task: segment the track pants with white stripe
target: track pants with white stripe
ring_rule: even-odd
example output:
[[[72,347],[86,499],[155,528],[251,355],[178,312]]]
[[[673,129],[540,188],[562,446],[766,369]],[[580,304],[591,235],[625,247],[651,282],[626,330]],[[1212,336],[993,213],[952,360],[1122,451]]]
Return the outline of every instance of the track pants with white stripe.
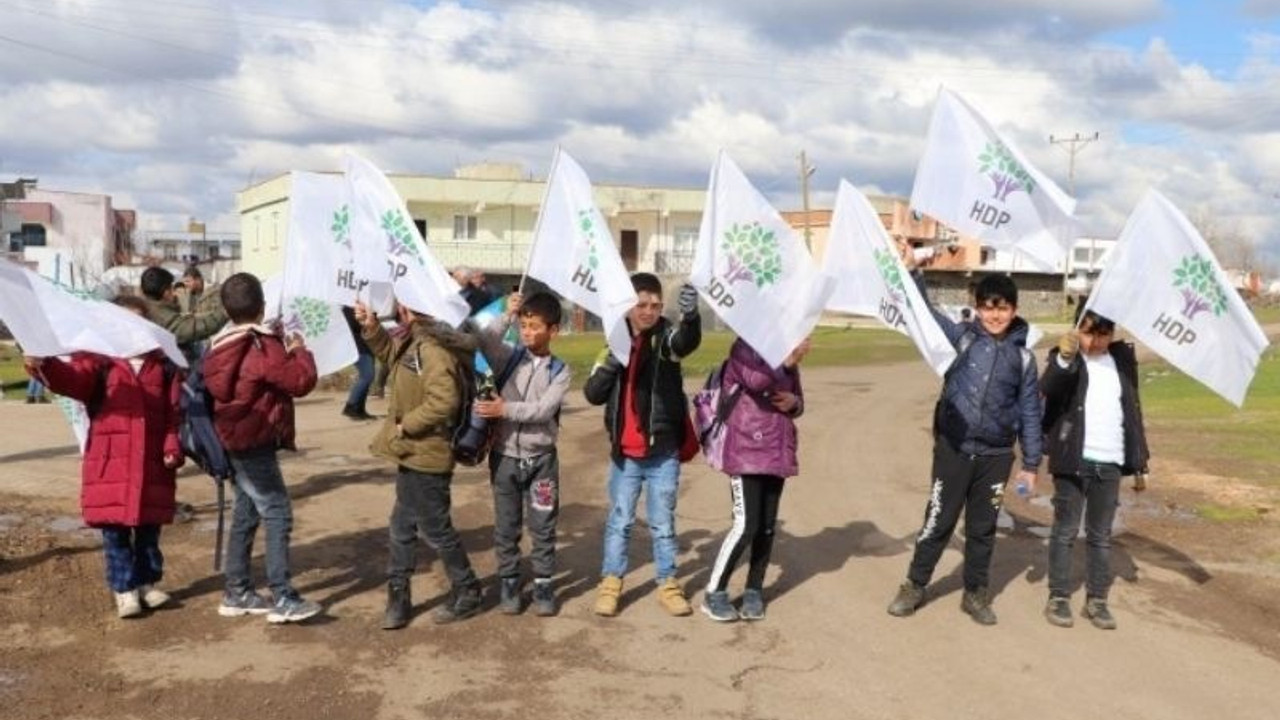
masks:
[[[733,507],[733,523],[717,555],[708,584],[708,591],[725,591],[729,578],[744,552],[750,549],[749,569],[745,587],[761,590],[773,545],[775,527],[785,478],[769,475],[743,475],[729,477]]]

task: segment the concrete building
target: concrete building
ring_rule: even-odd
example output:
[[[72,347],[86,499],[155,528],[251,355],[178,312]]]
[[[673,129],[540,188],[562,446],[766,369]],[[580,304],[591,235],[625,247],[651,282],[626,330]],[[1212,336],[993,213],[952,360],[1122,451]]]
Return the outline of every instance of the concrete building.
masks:
[[[437,258],[447,267],[465,265],[495,275],[520,275],[525,267],[545,188],[545,181],[529,179],[517,165],[485,164],[460,167],[452,177],[389,175],[389,180],[406,202],[409,212]],[[604,215],[627,269],[666,273],[687,273],[691,267],[705,198],[705,190],[621,185],[595,184],[595,201]],[[241,221],[241,252],[243,269],[264,277],[280,270],[286,243],[291,175],[284,174],[249,187],[236,195]]]
[[[236,259],[240,257],[240,236],[239,232],[208,231],[203,223],[191,221],[185,230],[144,230],[137,233],[136,248],[141,254],[169,261],[178,261],[190,264],[227,259]]]
[[[4,252],[7,258],[26,264],[44,276],[72,285],[95,285],[109,267],[127,260],[132,250],[132,236],[136,223],[135,211],[114,209],[111,197],[107,195],[46,190],[39,188],[35,179],[21,179],[13,183],[0,184],[0,222],[3,228]]]

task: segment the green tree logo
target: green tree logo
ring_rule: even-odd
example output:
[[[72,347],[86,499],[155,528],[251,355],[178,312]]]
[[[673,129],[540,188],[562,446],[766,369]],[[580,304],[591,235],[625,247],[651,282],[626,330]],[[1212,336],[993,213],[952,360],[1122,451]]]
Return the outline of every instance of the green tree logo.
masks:
[[[340,208],[333,213],[333,218],[331,226],[331,233],[335,243],[343,246],[348,249],[351,249],[350,221],[350,212],[348,204],[343,204]]]
[[[735,224],[725,232],[721,246],[728,256],[728,271],[724,278],[729,285],[741,280],[752,282],[761,289],[768,285],[777,283],[782,273],[782,260],[775,233],[763,227],[756,221],[745,225]]]
[[[878,272],[888,287],[891,298],[895,303],[904,304],[907,298],[903,279],[898,263],[894,254],[883,248],[878,248],[873,251],[874,258]]]
[[[327,303],[321,300],[303,297],[296,297],[291,300],[287,309],[287,317],[283,324],[286,333],[299,333],[306,338],[314,338],[320,336],[328,329],[330,318],[330,309]]]
[[[577,228],[581,237],[585,239],[588,245],[588,252],[587,265],[593,271],[597,270],[599,265],[599,256],[597,246],[597,238],[595,232],[595,223],[590,210],[580,210],[578,213]]]
[[[988,142],[977,158],[980,164],[979,172],[988,176],[993,183],[995,189],[992,197],[1003,203],[1010,194],[1017,191],[1023,191],[1029,195],[1035,191],[1036,183],[1003,143],[998,141]]]
[[[1189,320],[1201,312],[1211,310],[1215,316],[1221,316],[1227,309],[1227,295],[1217,280],[1212,261],[1197,254],[1184,257],[1174,272],[1174,288],[1180,288],[1185,303],[1180,313]]]
[[[396,209],[389,209],[383,213],[380,219],[380,225],[386,234],[388,241],[388,252],[394,257],[398,259],[408,256],[416,260],[419,265],[423,265],[424,261],[412,230],[401,212]]]

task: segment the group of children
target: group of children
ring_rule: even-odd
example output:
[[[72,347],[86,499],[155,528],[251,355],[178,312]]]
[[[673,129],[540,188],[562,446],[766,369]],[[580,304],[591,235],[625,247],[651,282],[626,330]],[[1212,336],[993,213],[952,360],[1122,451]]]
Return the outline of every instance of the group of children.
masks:
[[[947,373],[935,413],[932,488],[907,576],[888,610],[894,616],[911,616],[925,601],[928,582],[962,512],[965,516],[964,591],[960,607],[980,624],[995,624],[988,577],[1004,489],[1020,444],[1019,488],[1033,489],[1046,440],[1055,489],[1047,620],[1070,626],[1070,550],[1083,514],[1089,547],[1084,615],[1100,628],[1116,626],[1108,608],[1110,531],[1121,476],[1144,472],[1147,458],[1132,345],[1112,341],[1114,324],[1089,312],[1051,353],[1043,379],[1025,345],[1027,323],[1016,316],[1017,288],[1007,276],[988,276],[976,288],[977,321],[956,323],[937,310],[933,313],[959,355]],[[404,628],[412,618],[411,584],[419,535],[439,554],[451,586],[449,597],[432,615],[437,624],[464,619],[481,610],[481,586],[451,520],[451,482],[455,464],[451,441],[466,399],[477,348],[496,372],[495,396],[477,398],[471,413],[494,424],[489,466],[494,503],[494,539],[501,613],[520,614],[528,601],[537,616],[555,616],[556,532],[560,495],[557,443],[560,409],[571,382],[570,368],[551,352],[561,321],[560,301],[547,293],[509,296],[506,314],[486,327],[454,329],[400,305],[392,332],[359,303],[350,315],[372,355],[388,368],[388,412],[370,450],[398,467],[390,521],[385,630]],[[183,313],[172,297],[172,275],[155,267],[141,281],[145,300],[125,297],[116,302],[173,330],[184,345],[211,338],[202,362],[217,430],[234,468],[235,499],[219,615],[266,615],[269,622],[298,622],[322,612],[320,605],[302,598],[290,580],[291,505],[276,456],[279,449],[294,449],[293,401],[316,386],[315,362],[300,338],[261,324],[265,309],[260,281],[243,272],[222,284],[217,309]],[[606,348],[591,369],[583,390],[588,403],[602,406],[609,439],[608,510],[604,525],[601,574],[593,609],[598,616],[616,616],[628,566],[628,544],[640,495],[644,493],[660,605],[671,615],[689,615],[693,610],[677,579],[675,514],[681,466],[698,452],[680,365],[702,342],[697,293],[689,284],[680,289],[676,321],[663,317],[663,289],[657,276],[639,272],[631,277],[638,301],[630,312],[631,352],[625,363]],[[83,468],[82,507],[86,524],[103,529],[108,579],[121,617],[134,617],[171,599],[157,587],[164,574],[158,527],[173,520],[175,470],[183,461],[177,435],[181,374],[157,350],[127,361],[83,353],[66,360],[27,358],[28,371],[55,391],[86,403],[91,420]],[[759,620],[765,617],[764,585],[785,478],[798,475],[796,418],[805,410],[799,368],[810,347],[806,339],[776,368],[739,338],[731,349],[721,377],[735,396],[724,425],[724,471],[728,476],[733,521],[719,548],[700,608],[713,621]],[[257,525],[265,525],[268,598],[255,591],[248,567]],[[737,606],[729,598],[728,579],[745,555],[749,571]],[[531,588],[526,597],[520,543],[524,530],[530,534]],[[516,349],[502,341],[513,322],[521,339]]]

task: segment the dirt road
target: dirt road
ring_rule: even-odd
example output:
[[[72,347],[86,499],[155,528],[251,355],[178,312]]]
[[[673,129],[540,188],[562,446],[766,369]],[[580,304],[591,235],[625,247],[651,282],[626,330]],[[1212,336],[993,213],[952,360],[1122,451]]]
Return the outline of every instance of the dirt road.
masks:
[[[768,618],[763,623],[718,625],[701,616],[667,618],[655,602],[647,531],[636,528],[622,615],[604,620],[590,613],[604,507],[604,439],[599,412],[575,395],[563,417],[560,617],[503,617],[492,610],[457,625],[435,628],[426,615],[443,594],[443,573],[424,546],[413,589],[418,617],[405,631],[380,631],[386,520],[393,490],[391,469],[364,452],[374,427],[342,419],[338,397],[323,394],[300,405],[300,453],[283,462],[295,502],[294,568],[299,589],[328,608],[320,621],[287,628],[216,616],[221,577],[212,572],[211,483],[196,474],[182,478],[179,496],[199,509],[192,521],[166,528],[167,581],[180,605],[131,622],[115,619],[103,581],[97,537],[78,527],[78,458],[54,406],[0,406],[0,718],[32,718],[418,718],[1078,718],[1082,712],[1117,718],[1274,718],[1270,695],[1280,674],[1279,551],[1274,520],[1242,527],[1211,525],[1182,510],[1201,488],[1175,480],[1183,470],[1155,464],[1155,477],[1170,480],[1143,497],[1116,552],[1115,632],[1050,627],[1041,615],[1045,594],[1044,506],[1013,501],[1019,527],[998,541],[993,577],[999,626],[982,628],[961,614],[958,543],[942,557],[930,602],[913,619],[892,619],[884,609],[903,576],[926,496],[929,448],[926,428],[938,382],[921,363],[806,373],[809,412],[801,421],[803,474],[788,484],[767,590]],[[680,577],[690,591],[700,590],[729,518],[725,481],[700,464],[686,466],[679,507]],[[493,591],[490,493],[483,473],[465,469],[455,479],[455,521],[490,595]]]

